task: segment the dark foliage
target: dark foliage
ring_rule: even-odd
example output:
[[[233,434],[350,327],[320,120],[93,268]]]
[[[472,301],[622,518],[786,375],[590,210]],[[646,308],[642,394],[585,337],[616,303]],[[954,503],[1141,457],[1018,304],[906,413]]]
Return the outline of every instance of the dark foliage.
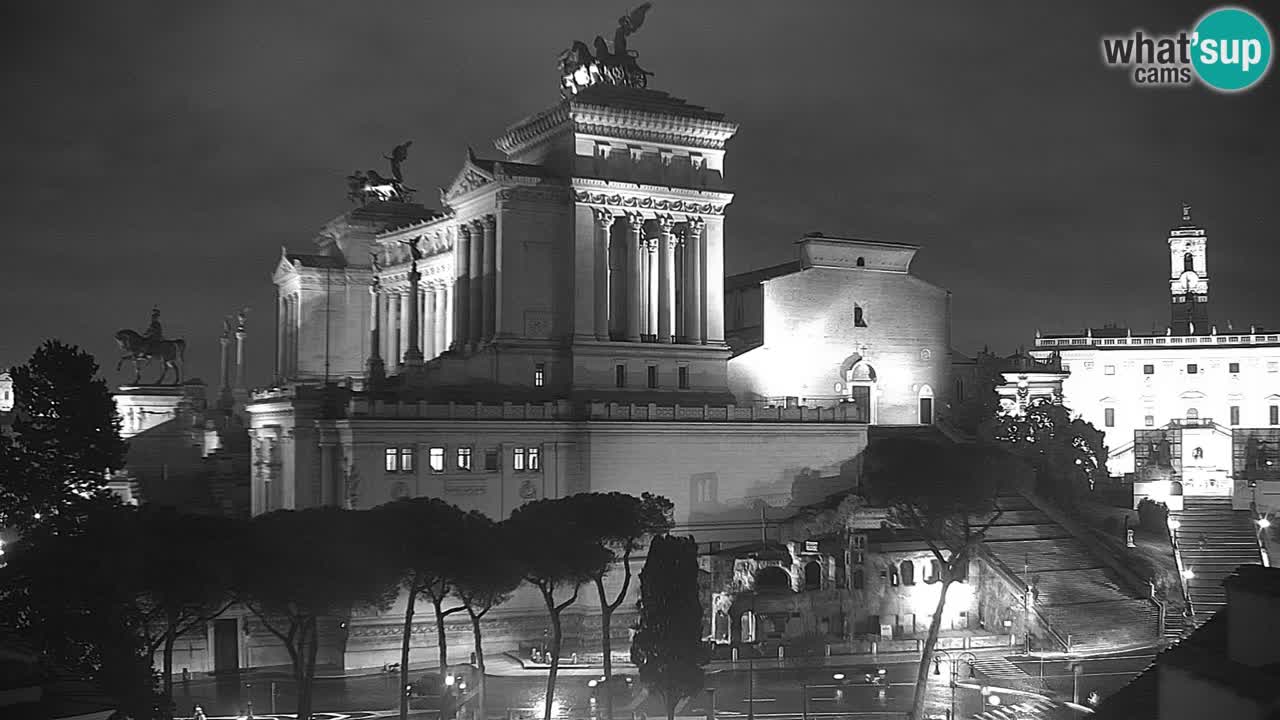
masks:
[[[710,659],[710,646],[701,640],[703,609],[699,595],[699,573],[696,542],[690,537],[673,537],[665,535],[653,538],[641,576],[641,593],[638,626],[632,643],[631,658],[638,668],[641,680],[663,697],[668,719],[674,718],[676,704],[704,688],[704,666]]]
[[[1024,459],[1036,470],[1036,492],[1067,508],[1073,508],[1077,494],[1092,491],[1097,480],[1107,476],[1106,465],[1108,450],[1104,442],[1105,436],[1091,424],[1080,419],[1072,419],[1070,410],[1060,403],[1039,399],[1030,404],[1024,414],[1019,416],[1002,416],[993,422],[989,432],[991,438],[1015,455]]]
[[[486,717],[486,704],[485,665],[482,638],[481,620],[493,608],[507,601],[523,581],[523,569],[511,551],[514,542],[505,523],[496,523],[482,514],[473,511],[464,518],[462,533],[463,546],[460,558],[463,571],[455,578],[454,595],[463,605],[471,621],[478,674],[479,690],[476,717]]]
[[[1139,524],[1145,531],[1167,533],[1169,510],[1165,503],[1155,501],[1145,497],[1138,505]]]

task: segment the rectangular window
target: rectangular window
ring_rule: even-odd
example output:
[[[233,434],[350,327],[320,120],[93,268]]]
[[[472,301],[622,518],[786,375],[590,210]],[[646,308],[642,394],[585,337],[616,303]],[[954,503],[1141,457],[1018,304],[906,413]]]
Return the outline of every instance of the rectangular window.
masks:
[[[617,364],[615,367],[615,387],[622,388],[626,387],[626,366],[622,364]]]
[[[529,447],[527,450],[527,469],[531,472],[540,472],[541,468],[540,461],[540,447]]]
[[[1114,427],[1115,421],[1115,412],[1114,408],[1104,408],[1104,423],[1105,427]]]
[[[1280,406],[1272,405],[1269,408],[1269,424],[1273,426],[1280,425]]]
[[[496,450],[486,450],[485,455],[484,470],[490,472],[499,470],[499,460],[500,456],[499,451],[495,449]]]
[[[1154,374],[1154,365],[1150,364],[1145,364],[1143,367],[1143,374],[1150,375]]]
[[[689,389],[688,366],[678,366],[678,389]]]
[[[1066,363],[1062,363],[1062,366],[1063,372],[1070,372],[1070,364]]]
[[[458,470],[469,471],[472,469],[472,449],[469,447],[460,447],[457,451],[456,463]]]
[[[387,448],[385,451],[385,472],[396,472],[398,469],[398,452],[397,448]]]
[[[1229,411],[1230,421],[1230,425],[1235,426],[1240,424],[1240,410],[1239,406],[1230,406]]]
[[[1155,423],[1154,422],[1154,416],[1150,415],[1146,415],[1144,418],[1144,425],[1148,427],[1153,427]]]
[[[1198,374],[1198,365],[1193,363],[1187,365],[1187,374]]]
[[[535,387],[543,387],[545,382],[545,363],[535,363],[534,378],[534,383]]]
[[[1104,365],[1104,375],[1115,375],[1115,365]]]
[[[414,460],[413,448],[400,448],[400,466],[399,468],[401,472],[412,472],[414,468],[413,458]]]
[[[445,469],[445,447],[432,447],[429,451],[429,462],[430,468],[433,473],[442,473]]]
[[[652,364],[647,367],[647,387],[651,389],[656,389],[658,386],[658,368]]]
[[[1229,373],[1240,373],[1240,366],[1238,362],[1229,363]]]
[[[525,452],[525,448],[521,447],[516,447],[513,452],[513,463],[512,467],[514,471],[521,472],[525,470],[525,461],[526,457]]]

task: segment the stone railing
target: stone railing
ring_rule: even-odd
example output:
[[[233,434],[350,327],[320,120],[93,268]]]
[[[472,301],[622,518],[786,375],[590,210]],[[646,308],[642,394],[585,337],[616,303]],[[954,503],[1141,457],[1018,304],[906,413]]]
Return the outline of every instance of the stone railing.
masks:
[[[1121,346],[1182,345],[1267,344],[1280,343],[1280,335],[1272,333],[1216,334],[1208,335],[1162,335],[1111,337],[1093,337],[1089,336],[1067,337],[1046,337],[1036,338],[1035,347]]]
[[[836,405],[829,407],[774,407],[736,406],[629,404],[593,402],[580,406],[565,400],[541,403],[510,403],[494,404],[472,403],[389,402],[354,396],[348,403],[348,417],[459,420],[510,420],[672,422],[761,422],[866,424],[860,414],[851,405]]]

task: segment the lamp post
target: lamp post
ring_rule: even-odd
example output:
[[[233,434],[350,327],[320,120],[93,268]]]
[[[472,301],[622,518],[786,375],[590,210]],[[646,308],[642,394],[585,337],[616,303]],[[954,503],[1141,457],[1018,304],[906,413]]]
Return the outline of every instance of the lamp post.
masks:
[[[964,652],[954,656],[946,650],[940,649],[934,649],[934,675],[941,675],[940,666],[938,655],[945,658],[949,664],[950,686],[950,706],[948,710],[948,720],[955,717],[955,693],[959,677],[959,668],[962,663],[968,665],[969,676],[972,678],[977,657],[969,652]]]

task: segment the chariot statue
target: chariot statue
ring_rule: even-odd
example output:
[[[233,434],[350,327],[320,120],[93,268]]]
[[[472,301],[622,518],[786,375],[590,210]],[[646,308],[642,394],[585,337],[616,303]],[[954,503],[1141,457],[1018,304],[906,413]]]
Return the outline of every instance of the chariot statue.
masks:
[[[614,41],[612,50],[604,38],[598,35],[594,40],[594,54],[589,46],[581,41],[575,41],[568,50],[561,53],[559,63],[562,79],[562,94],[568,97],[589,86],[602,83],[628,87],[643,88],[647,86],[647,80],[653,73],[645,70],[638,65],[636,52],[628,49],[627,38],[639,30],[653,3],[645,2],[620,19],[614,33]]]
[[[162,385],[171,368],[176,376],[172,384],[181,384],[183,357],[185,350],[185,341],[181,339],[164,339],[160,317],[160,312],[157,306],[152,310],[150,323],[145,333],[139,333],[131,329],[122,329],[114,335],[122,354],[118,361],[116,370],[119,371],[126,360],[133,360],[135,372],[133,384],[140,384],[142,368],[149,365],[153,358],[159,358],[163,364],[162,373],[154,384]]]
[[[394,147],[391,154],[383,157],[389,161],[392,174],[391,178],[382,177],[377,170],[358,171],[347,177],[348,189],[348,198],[353,202],[362,206],[372,201],[388,201],[407,202],[414,191],[403,183],[402,163],[407,159],[408,149],[413,141],[408,141]]]

